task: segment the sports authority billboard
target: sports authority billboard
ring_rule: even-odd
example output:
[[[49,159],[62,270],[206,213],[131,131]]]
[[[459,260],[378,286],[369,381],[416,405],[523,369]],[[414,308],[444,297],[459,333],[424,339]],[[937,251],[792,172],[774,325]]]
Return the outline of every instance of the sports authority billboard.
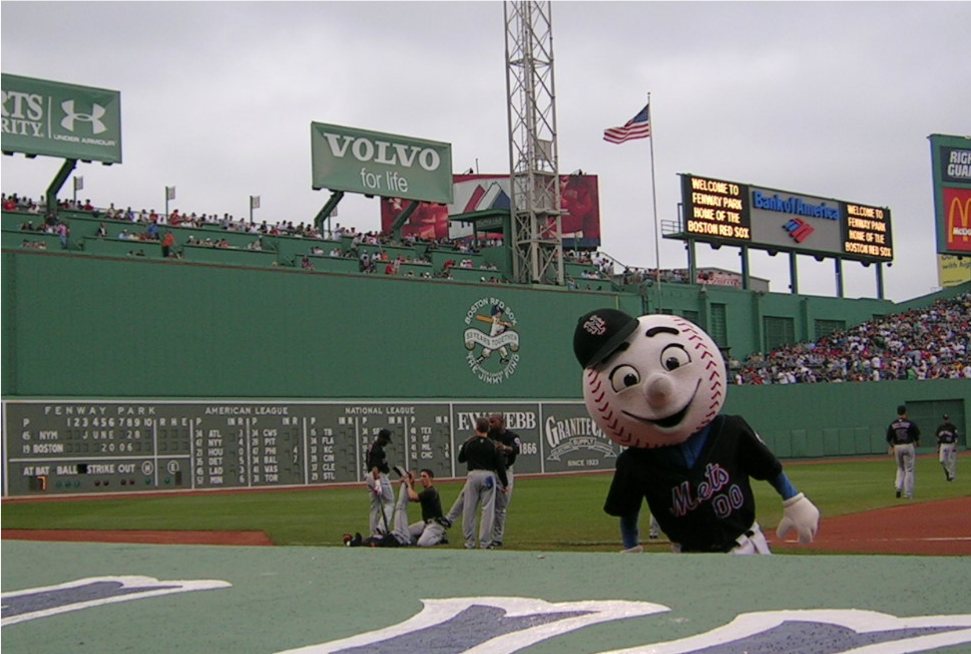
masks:
[[[312,185],[314,190],[326,189],[370,195],[399,197],[415,200],[439,203],[450,203],[452,199],[451,168],[451,144],[328,124],[311,122]]]
[[[435,240],[464,238],[472,235],[472,225],[449,221],[449,217],[493,209],[509,210],[511,206],[510,179],[508,175],[492,174],[464,174],[453,176],[453,201],[447,204],[420,203],[403,228],[403,235]],[[560,175],[561,215],[561,229],[565,247],[594,248],[600,246],[600,224],[598,179],[596,175]],[[409,204],[397,196],[381,200],[381,222],[383,231],[389,231],[395,220]],[[492,227],[479,223],[479,230],[495,228],[498,232],[502,225],[498,222]]]
[[[692,239],[719,244],[747,245],[761,249],[838,257],[869,262],[891,261],[893,257],[891,226],[889,209],[761,187],[681,173],[684,214],[683,232]]]
[[[7,153],[19,152],[32,156],[39,155],[112,164],[122,162],[120,93],[116,91],[11,75],[2,73],[2,152]]]
[[[971,138],[945,135],[931,135],[932,174],[937,232],[937,253],[958,256],[971,255]]]

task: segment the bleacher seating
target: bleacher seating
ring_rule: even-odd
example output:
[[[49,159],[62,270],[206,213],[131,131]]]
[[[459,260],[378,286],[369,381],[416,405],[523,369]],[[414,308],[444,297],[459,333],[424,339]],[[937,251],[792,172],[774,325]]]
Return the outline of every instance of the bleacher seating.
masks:
[[[2,248],[33,248],[57,251],[62,251],[59,235],[53,234],[48,234],[43,232],[23,231],[4,228],[2,231]]]
[[[122,239],[108,237],[102,238],[94,236],[84,236],[80,243],[80,249],[87,253],[106,256],[143,256],[161,258],[161,245],[159,241]],[[75,241],[73,233],[71,239]]]
[[[354,244],[355,235],[346,234],[336,240],[287,234],[270,234],[221,228],[217,225],[170,225],[162,223],[158,227],[159,238],[170,231],[176,239],[172,250],[183,261],[259,267],[274,266],[300,268],[304,256],[308,256],[315,272],[344,273],[360,273],[359,253],[366,252],[371,256],[382,255],[371,274],[384,276],[386,261],[399,260],[397,277],[405,277],[481,283],[509,282],[507,263],[500,255],[501,247],[492,253],[474,252],[448,246],[420,242],[412,244]],[[161,241],[144,239],[148,224],[117,218],[108,218],[102,210],[89,211],[59,208],[58,219],[69,226],[70,234],[67,251],[102,256],[162,258]],[[21,248],[26,240],[42,243],[45,250],[63,251],[58,235],[32,231],[22,233],[20,227],[30,220],[35,227],[44,223],[43,214],[4,210],[2,224],[4,229],[3,248]],[[337,246],[346,256],[333,258],[329,253]],[[220,241],[226,241],[231,247],[209,247]],[[259,238],[261,249],[248,249]],[[472,267],[461,267],[463,261],[472,262]],[[106,236],[97,233],[103,225]]]
[[[199,262],[232,265],[264,267],[269,266],[274,266],[278,264],[276,251],[269,251],[251,250],[243,248],[225,248],[191,245],[182,245],[180,249],[183,259],[190,262]]]

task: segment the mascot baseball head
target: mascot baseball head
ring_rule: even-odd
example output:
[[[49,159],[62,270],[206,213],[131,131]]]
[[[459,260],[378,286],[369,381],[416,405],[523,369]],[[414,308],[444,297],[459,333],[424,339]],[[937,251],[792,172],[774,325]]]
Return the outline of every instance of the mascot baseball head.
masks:
[[[645,448],[673,445],[683,442],[713,420],[723,405],[726,381],[724,361],[718,348],[706,333],[690,321],[671,315],[646,315],[636,318],[616,309],[598,309],[579,318],[574,335],[574,352],[583,369],[583,393],[587,410],[609,437],[622,446]]]

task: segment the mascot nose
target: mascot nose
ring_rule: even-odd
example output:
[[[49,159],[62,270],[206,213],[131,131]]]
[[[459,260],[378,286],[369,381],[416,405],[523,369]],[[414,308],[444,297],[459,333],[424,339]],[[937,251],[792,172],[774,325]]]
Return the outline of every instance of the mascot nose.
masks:
[[[660,409],[665,407],[670,401],[674,390],[674,386],[668,375],[661,374],[652,374],[645,385],[645,392],[647,401],[650,406],[655,409]]]

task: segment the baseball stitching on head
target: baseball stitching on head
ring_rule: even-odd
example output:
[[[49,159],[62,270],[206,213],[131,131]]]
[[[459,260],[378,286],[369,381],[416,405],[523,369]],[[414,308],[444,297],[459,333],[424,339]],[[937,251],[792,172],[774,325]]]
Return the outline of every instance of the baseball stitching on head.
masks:
[[[600,374],[592,369],[587,369],[587,385],[590,391],[591,400],[603,426],[619,440],[628,445],[630,441],[630,436],[626,435],[624,427],[618,424],[618,418],[615,417],[609,403],[605,398],[606,393],[602,389],[603,381]]]
[[[717,414],[723,393],[719,365],[719,357],[715,357],[708,346],[709,338],[704,338],[696,326],[685,320],[674,318],[674,322],[688,335],[689,342],[693,342],[694,349],[699,352],[699,361],[704,361],[706,370],[711,371],[708,378],[711,401],[706,414],[695,431],[702,428],[711,422]]]

